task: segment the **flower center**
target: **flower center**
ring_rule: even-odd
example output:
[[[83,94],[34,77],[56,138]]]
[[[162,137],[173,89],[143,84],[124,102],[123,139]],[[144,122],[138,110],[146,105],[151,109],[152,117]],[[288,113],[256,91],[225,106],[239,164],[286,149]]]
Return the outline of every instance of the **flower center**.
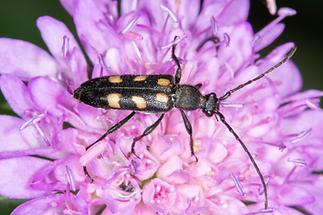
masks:
[[[159,203],[160,203],[167,200],[168,195],[171,191],[171,190],[166,188],[166,187],[158,185],[155,185],[155,193],[153,199],[154,202]]]
[[[123,181],[119,186],[119,188],[123,191],[128,192],[126,193],[130,193],[134,192],[135,188],[134,187],[130,182],[131,181]]]

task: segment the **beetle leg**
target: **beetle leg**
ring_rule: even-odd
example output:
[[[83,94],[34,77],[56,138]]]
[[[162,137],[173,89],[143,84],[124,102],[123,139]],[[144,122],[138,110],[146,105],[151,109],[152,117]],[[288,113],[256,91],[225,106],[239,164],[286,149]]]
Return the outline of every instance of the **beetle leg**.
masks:
[[[146,128],[142,134],[141,135],[134,138],[132,144],[131,149],[131,153],[135,155],[137,157],[138,157],[135,152],[135,145],[137,141],[138,141],[149,134],[159,125],[162,120],[164,116],[164,114],[161,114],[161,115],[153,124]]]
[[[175,76],[175,84],[179,84],[179,83],[181,79],[182,70],[181,67],[179,60],[175,54],[175,52],[176,44],[174,43],[172,47],[172,58],[175,62],[177,66],[177,68]],[[175,42],[177,38],[177,36],[175,36],[174,41]]]
[[[202,87],[202,83],[199,83],[193,86],[196,88],[199,89]]]
[[[195,157],[196,162],[198,162],[198,159],[194,152],[193,143],[192,127],[190,122],[187,117],[185,113],[182,109],[180,109],[183,120],[188,134],[190,135],[190,145],[191,155]]]
[[[134,116],[136,112],[134,110],[133,112],[116,124],[110,128],[98,139],[94,142],[88,146],[87,145],[86,150],[90,149],[91,147],[100,141],[104,139],[107,135],[112,133],[121,127],[127,122]]]

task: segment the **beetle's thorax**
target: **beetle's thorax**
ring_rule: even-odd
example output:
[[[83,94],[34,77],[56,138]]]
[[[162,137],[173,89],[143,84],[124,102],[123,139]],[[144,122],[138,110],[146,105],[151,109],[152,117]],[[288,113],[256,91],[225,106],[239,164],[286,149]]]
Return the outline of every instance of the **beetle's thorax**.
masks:
[[[192,111],[190,110],[202,109],[204,113],[208,116],[212,116],[213,114],[219,110],[219,101],[215,93],[211,93],[204,96],[203,96],[197,88],[193,86],[189,85],[179,85],[175,87],[174,102],[174,107],[182,109]]]
[[[205,97],[201,95],[201,94],[197,88],[193,86],[189,85],[178,85],[178,87],[175,87],[174,104],[175,107],[178,108],[185,110],[194,110],[199,109],[203,107],[206,101]]]

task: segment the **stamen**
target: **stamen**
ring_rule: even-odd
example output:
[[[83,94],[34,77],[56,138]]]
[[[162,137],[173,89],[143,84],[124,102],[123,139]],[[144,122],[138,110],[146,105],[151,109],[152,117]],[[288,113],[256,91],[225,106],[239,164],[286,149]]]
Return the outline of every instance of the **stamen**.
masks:
[[[231,176],[237,190],[240,194],[242,196],[246,195],[245,194],[243,190],[243,186],[242,185],[238,179],[235,175],[231,173]]]
[[[300,158],[288,158],[287,161],[293,163],[298,166],[304,166],[302,167],[307,166],[307,164],[305,160]]]
[[[138,47],[134,41],[131,42],[131,43],[134,48],[135,51],[139,59],[142,61],[142,56],[140,51]]]
[[[288,16],[292,16],[296,15],[297,12],[293,9],[287,7],[283,7],[278,10],[278,15],[283,17],[284,18]]]
[[[69,41],[70,39],[65,35],[64,34],[63,39],[62,52],[63,58],[66,58],[68,54],[69,50]]]
[[[221,107],[230,108],[240,108],[244,107],[244,105],[240,103],[235,103],[224,101],[220,103]]]
[[[98,55],[99,63],[100,65],[103,70],[107,71],[108,69],[108,67],[105,62],[104,58],[105,57],[101,54]]]
[[[36,129],[39,134],[45,143],[45,144],[49,146],[50,145],[49,141],[45,135],[43,131],[38,125],[37,123],[33,123],[33,125]]]
[[[130,172],[134,174],[134,176],[137,172],[137,163],[133,158],[130,163]]]
[[[73,193],[74,192],[76,191],[75,182],[72,172],[72,171],[67,165],[66,167],[66,176],[68,183],[70,187],[70,189]]]
[[[162,9],[168,13],[169,15],[173,20],[173,21],[177,23],[178,21],[177,17],[176,16],[170,9],[163,5],[160,5],[161,9]]]
[[[269,213],[273,213],[274,211],[274,209],[272,208],[266,208],[268,209],[263,209],[257,212],[258,213],[266,214]]]
[[[224,62],[224,66],[226,67],[230,74],[232,80],[234,77],[234,70],[233,69],[228,62]]]
[[[226,43],[226,47],[229,47],[230,46],[231,38],[228,33],[224,33],[223,37],[224,35],[224,42]]]
[[[184,39],[184,37],[180,38],[182,37],[177,36],[176,38],[169,43],[161,47],[161,49],[167,49],[173,46],[173,45],[177,45],[180,41]]]
[[[138,15],[132,20],[131,20],[121,32],[123,34],[124,34],[133,29],[135,26],[137,22],[140,17],[140,15]]]
[[[285,18],[289,16],[292,16],[296,14],[296,11],[292,9],[288,8],[280,8],[278,12],[278,17],[271,22],[258,32],[255,34],[253,44],[254,44],[268,32],[276,25],[280,22]]]
[[[284,180],[284,183],[287,183],[289,179],[294,173],[297,167],[295,166],[293,167],[292,168],[286,176]]]
[[[32,126],[30,125],[34,126],[34,127],[39,135],[40,135],[42,139],[45,143],[45,144],[49,146],[50,145],[49,141],[45,135],[43,131],[39,126],[37,123],[38,122],[44,118],[46,114],[44,113],[40,113],[42,114],[37,114],[32,117],[32,118],[21,125],[20,130],[21,131],[25,129],[27,127]]]
[[[82,125],[86,125],[86,124],[80,116],[73,111],[72,111],[65,107],[59,104],[57,106],[58,108],[63,110],[63,111],[68,113],[75,117]]]
[[[39,114],[38,114],[34,116],[34,117],[29,120],[28,120],[24,123],[23,123],[19,129],[22,131],[23,130],[27,127],[28,127],[32,124],[34,124],[38,122],[42,119],[44,118],[45,114],[43,113]]]
[[[277,8],[275,0],[267,0],[267,7],[271,15],[273,15],[277,12]]]
[[[281,152],[282,151],[288,147],[286,145],[282,143],[282,145],[281,143],[278,148]]]
[[[219,26],[215,18],[214,17],[213,15],[210,20],[211,24],[211,27],[212,35],[216,35],[218,31]]]
[[[311,133],[312,129],[311,128],[307,130],[305,130],[296,135],[296,137],[290,139],[289,141],[292,143],[296,143],[301,141]]]
[[[310,100],[308,99],[306,100],[305,101],[306,105],[311,109],[316,110],[320,108]]]
[[[138,6],[138,0],[132,0],[131,9],[132,10],[136,10]]]

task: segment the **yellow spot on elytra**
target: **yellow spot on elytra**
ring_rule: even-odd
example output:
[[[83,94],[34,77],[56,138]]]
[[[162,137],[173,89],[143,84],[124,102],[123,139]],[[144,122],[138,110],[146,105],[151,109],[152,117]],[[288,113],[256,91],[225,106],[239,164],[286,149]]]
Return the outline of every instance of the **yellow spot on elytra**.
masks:
[[[109,82],[112,83],[121,83],[123,81],[121,77],[119,76],[110,76],[108,79]]]
[[[137,96],[132,96],[132,98],[131,98],[134,103],[135,103],[137,108],[140,109],[145,109],[147,107],[147,103],[145,99],[143,97]]]
[[[107,98],[108,106],[112,108],[120,108],[120,100],[122,96],[120,93],[110,93],[112,94],[108,94]]]
[[[168,97],[165,93],[157,93],[156,96],[156,100],[160,102],[167,103],[169,99],[169,95]]]
[[[170,80],[169,79],[161,78],[159,80],[158,78],[157,84],[161,86],[166,86],[170,85]]]
[[[137,76],[132,80],[135,81],[145,81],[147,78],[147,76]]]

